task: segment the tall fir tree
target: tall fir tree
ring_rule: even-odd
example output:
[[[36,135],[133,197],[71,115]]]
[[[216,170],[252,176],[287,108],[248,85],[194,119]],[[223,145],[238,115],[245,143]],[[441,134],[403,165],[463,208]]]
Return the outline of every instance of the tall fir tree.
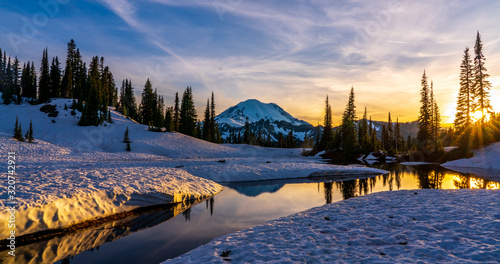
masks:
[[[212,139],[211,129],[212,125],[211,126],[210,109],[210,103],[208,98],[206,108],[204,114],[203,129],[202,134],[203,134],[202,138],[207,141],[211,141]]]
[[[22,96],[28,98],[32,101],[36,99],[37,98],[36,93],[37,95],[37,83],[36,72],[34,66],[35,65],[31,66],[30,62],[28,60],[28,63],[24,66],[22,71],[21,80]]]
[[[342,149],[344,153],[344,157],[348,160],[354,160],[355,156],[357,144],[356,128],[355,123],[357,118],[355,108],[355,102],[354,87],[352,87],[349,96],[348,102],[342,118],[341,133],[341,137],[342,141],[341,143]]]
[[[370,151],[369,146],[369,137],[368,124],[367,113],[367,109],[365,106],[363,117],[358,124],[358,141],[361,148],[362,152],[367,153]]]
[[[29,143],[33,143],[34,139],[33,135],[33,131],[32,120],[30,120],[30,125],[25,137],[28,142]]]
[[[144,86],[144,88],[142,92],[142,97],[140,107],[140,117],[141,123],[150,126],[152,125],[153,117],[153,110],[155,102],[155,100],[151,81],[148,78]]]
[[[97,126],[100,124],[103,119],[102,114],[108,113],[99,111],[102,109],[101,102],[99,96],[99,92],[101,89],[101,84],[99,66],[99,59],[96,55],[89,64],[88,83],[88,91],[84,93],[85,97],[82,99],[86,102],[83,107],[82,114],[79,123],[80,126],[88,126],[92,125]]]
[[[485,123],[486,118],[486,114],[493,114],[492,107],[490,101],[489,91],[491,88],[491,84],[488,79],[489,75],[485,66],[485,58],[483,54],[483,46],[481,36],[478,31],[474,48],[475,54],[473,67],[474,79],[474,87],[473,89],[475,101],[473,109],[473,112],[477,111],[481,111],[482,114],[480,119],[481,127],[483,127]]]
[[[393,146],[394,140],[394,133],[392,121],[390,111],[388,114],[388,122],[386,127],[387,131],[387,137],[386,146],[386,150],[391,150],[395,147]]]
[[[60,97],[60,93],[61,93],[60,89],[61,85],[61,70],[59,61],[57,56],[53,58],[50,70],[50,78],[49,82],[50,92],[50,97],[55,98]]]
[[[48,101],[50,97],[50,73],[48,55],[48,50],[46,47],[43,52],[43,54],[41,64],[40,73],[39,86],[38,84],[39,89],[39,93],[38,97],[39,101],[43,103]]]
[[[13,85],[12,91],[14,91],[15,98],[16,102],[16,104],[20,104],[22,102],[21,91],[20,77],[21,77],[19,73],[19,63],[20,63],[17,57],[17,55],[14,60],[14,62],[12,66],[12,70],[13,76],[12,75],[13,81],[12,85]]]
[[[331,145],[333,141],[333,135],[332,116],[332,112],[331,107],[329,103],[328,95],[327,95],[325,103],[325,108],[324,123],[323,134],[321,135],[321,139],[319,140],[319,144],[317,147],[318,150],[324,150],[328,149]]]
[[[468,153],[470,149],[470,138],[471,134],[473,98],[474,94],[473,90],[474,86],[474,79],[472,62],[468,47],[465,47],[464,54],[460,67],[460,86],[457,103],[456,113],[454,123],[455,129],[458,139],[459,146]]]
[[[247,117],[245,122],[244,131],[243,139],[243,143],[247,144],[251,144],[251,136],[250,123],[248,117]],[[280,132],[281,136],[281,141],[283,144],[283,136]],[[279,146],[280,148],[283,146]]]
[[[195,108],[193,99],[192,88],[188,86],[183,94],[179,114],[179,132],[190,136],[194,136],[196,131],[197,114]]]
[[[137,119],[137,107],[134,92],[132,85],[131,80],[126,79],[122,81],[121,95],[120,98],[119,109],[127,118],[136,119]]]
[[[166,132],[173,132],[174,130],[173,113],[173,107],[168,107],[166,108],[165,119],[165,125]]]
[[[431,107],[431,104],[429,96],[429,87],[425,71],[424,71],[421,82],[422,89],[420,94],[421,96],[420,102],[421,102],[420,112],[418,120],[419,121],[418,126],[417,138],[422,146],[426,145],[431,138],[431,115],[430,111]]]
[[[215,112],[215,99],[213,91],[211,95],[210,112],[210,119],[211,131],[210,131],[212,142],[220,142],[219,137],[220,132],[219,131],[217,122],[215,120],[216,115]]]
[[[174,127],[174,131],[179,131],[180,110],[179,105],[180,105],[178,93],[177,91],[175,94],[174,106],[173,119]]]
[[[403,149],[402,139],[401,134],[401,129],[399,121],[399,119],[398,117],[395,125],[394,134],[394,148],[396,152],[397,152]]]

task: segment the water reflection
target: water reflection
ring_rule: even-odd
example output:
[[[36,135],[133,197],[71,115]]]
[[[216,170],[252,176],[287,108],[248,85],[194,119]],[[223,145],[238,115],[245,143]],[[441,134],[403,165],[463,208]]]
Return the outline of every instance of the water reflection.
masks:
[[[64,235],[59,235],[50,239],[25,245],[16,246],[16,254],[15,258],[5,258],[0,263],[53,263],[59,260],[63,263],[70,263],[69,257],[73,256],[88,250],[91,252],[99,249],[101,245],[130,235],[133,233],[156,226],[175,217],[182,212],[184,214],[185,210],[189,210],[191,206],[193,206],[200,202],[190,202],[189,201],[169,206],[157,207],[145,213],[131,215],[118,220],[103,223],[71,233]]]

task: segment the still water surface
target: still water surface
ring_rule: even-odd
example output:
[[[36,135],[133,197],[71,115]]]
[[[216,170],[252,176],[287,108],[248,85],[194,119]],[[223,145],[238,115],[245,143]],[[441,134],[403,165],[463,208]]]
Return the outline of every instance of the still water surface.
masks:
[[[314,207],[375,192],[408,189],[437,188],[442,189],[477,188],[496,189],[500,188],[500,183],[488,181],[471,174],[462,174],[447,170],[438,166],[404,166],[395,164],[384,167],[392,172],[387,175],[381,175],[368,178],[344,181],[335,181],[334,177],[315,179],[305,179],[282,181],[252,182],[227,185],[224,191],[212,198],[197,204],[161,210],[132,217],[119,223],[110,223],[69,235],[56,241],[45,241],[25,246],[20,251],[30,253],[25,255],[25,259],[36,259],[46,263],[60,260],[56,263],[157,263],[180,255],[219,236],[253,227],[270,220],[285,216]],[[56,247],[48,251],[48,247]]]

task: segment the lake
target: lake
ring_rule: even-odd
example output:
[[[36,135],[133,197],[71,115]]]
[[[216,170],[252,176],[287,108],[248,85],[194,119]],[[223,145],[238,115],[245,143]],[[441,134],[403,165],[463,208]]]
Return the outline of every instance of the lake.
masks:
[[[94,263],[157,263],[177,256],[206,243],[217,237],[237,231],[247,229],[274,219],[326,204],[375,192],[408,189],[436,188],[443,189],[472,188],[499,189],[500,183],[484,180],[472,174],[463,174],[451,171],[438,166],[404,166],[397,164],[391,164],[380,167],[392,171],[387,175],[372,176],[367,178],[339,181],[335,181],[335,177],[256,182],[235,183],[226,185],[225,190],[208,200],[192,204],[181,204],[159,208],[137,215],[132,215],[120,220],[105,223],[70,234],[56,237],[16,248],[17,257],[35,263]]]

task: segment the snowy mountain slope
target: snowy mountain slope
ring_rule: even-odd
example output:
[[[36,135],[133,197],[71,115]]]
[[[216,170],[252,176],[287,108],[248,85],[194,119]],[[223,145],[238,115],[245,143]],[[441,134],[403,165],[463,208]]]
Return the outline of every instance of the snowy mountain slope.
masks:
[[[256,136],[260,132],[266,135],[269,134],[272,141],[277,141],[279,132],[285,136],[292,130],[296,139],[303,141],[305,136],[313,133],[313,126],[305,121],[295,118],[280,107],[273,103],[263,103],[255,99],[249,99],[229,108],[221,113],[215,118],[218,123],[223,139],[229,138],[230,132],[243,133],[247,117],[250,124],[250,129]]]

